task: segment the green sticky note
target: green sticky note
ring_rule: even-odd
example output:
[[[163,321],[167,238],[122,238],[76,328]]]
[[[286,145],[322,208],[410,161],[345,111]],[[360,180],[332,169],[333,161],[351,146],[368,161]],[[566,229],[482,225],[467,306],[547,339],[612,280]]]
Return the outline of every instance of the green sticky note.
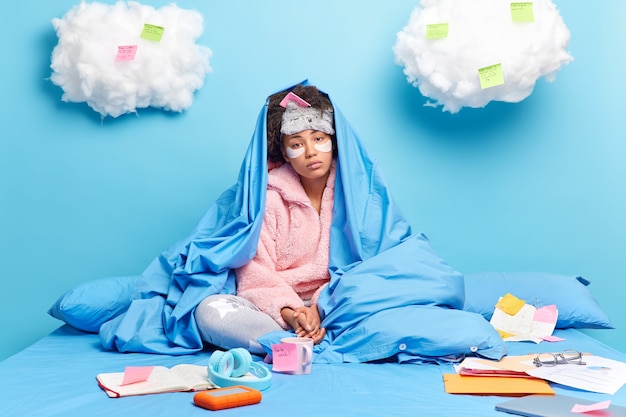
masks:
[[[448,37],[448,23],[440,23],[438,24],[430,24],[426,26],[426,39],[440,39]]]
[[[478,69],[480,79],[480,83],[481,89],[484,89],[504,84],[504,78],[501,64],[496,64],[485,67]]]
[[[534,22],[533,3],[531,2],[512,2],[510,5],[512,20],[514,22]]]
[[[148,24],[144,24],[143,30],[140,36],[141,38],[153,41],[160,41],[164,32],[164,28],[159,26]]]

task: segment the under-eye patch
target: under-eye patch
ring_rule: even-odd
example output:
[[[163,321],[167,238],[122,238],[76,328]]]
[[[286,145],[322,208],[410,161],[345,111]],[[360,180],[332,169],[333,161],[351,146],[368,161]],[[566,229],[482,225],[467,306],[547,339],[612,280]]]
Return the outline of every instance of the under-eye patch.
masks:
[[[332,151],[332,141],[329,140],[323,143],[316,143],[314,146],[316,150],[327,153]]]
[[[289,158],[294,159],[300,156],[305,152],[305,148],[303,147],[301,147],[297,149],[293,149],[289,147],[286,148],[286,153]]]

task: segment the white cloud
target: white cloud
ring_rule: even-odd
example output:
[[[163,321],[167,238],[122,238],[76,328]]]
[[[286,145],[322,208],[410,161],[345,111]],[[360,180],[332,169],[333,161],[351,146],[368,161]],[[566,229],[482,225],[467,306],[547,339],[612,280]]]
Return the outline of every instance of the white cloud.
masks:
[[[549,0],[536,0],[532,2],[533,21],[513,22],[510,1],[496,0],[422,0],[420,5],[413,10],[408,23],[398,34],[393,50],[398,64],[403,66],[407,80],[425,96],[434,100],[426,105],[443,106],[442,110],[456,113],[463,107],[483,108],[491,101],[519,102],[531,94],[538,79],[544,77],[549,81],[553,81],[558,70],[574,58],[564,49],[568,46],[570,34],[555,5]],[[501,66],[504,84],[481,88],[479,69],[499,64]],[[443,38],[426,39],[427,25],[448,23],[448,36]]]
[[[203,17],[199,12],[180,8],[173,4],[157,9],[134,2],[119,2],[112,5],[82,2],[71,9],[61,18],[52,19],[52,23],[58,37],[58,43],[52,53],[51,66],[52,70],[51,81],[63,89],[62,100],[68,102],[85,102],[104,117],[109,116],[116,117],[126,113],[135,113],[137,108],[153,107],[180,112],[192,105],[194,92],[202,87],[206,74],[211,71],[209,60],[212,53],[209,48],[195,44],[203,30]],[[164,28],[160,41],[141,38],[145,24]],[[124,61],[118,47],[137,47],[134,59]]]

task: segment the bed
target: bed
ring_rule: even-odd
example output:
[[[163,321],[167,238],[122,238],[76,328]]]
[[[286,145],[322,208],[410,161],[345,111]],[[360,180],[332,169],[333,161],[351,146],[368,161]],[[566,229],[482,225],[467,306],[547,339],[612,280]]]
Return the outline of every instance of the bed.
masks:
[[[122,371],[126,365],[163,365],[169,367],[181,363],[206,365],[213,350],[207,348],[190,355],[172,355],[107,351],[103,349],[99,335],[92,329],[100,322],[124,309],[133,277],[91,281],[68,291],[50,308],[50,313],[65,322],[61,327],[24,350],[0,363],[0,378],[3,382],[0,392],[0,414],[4,416],[88,416],[112,415],[154,416],[169,415],[201,416],[213,412],[194,406],[192,391],[117,398],[109,398],[97,383],[95,377],[98,373]],[[292,416],[300,412],[326,416],[506,416],[493,407],[508,397],[446,394],[442,374],[455,372],[451,363],[401,363],[392,359],[366,363],[314,363],[312,372],[307,375],[293,375],[273,373],[271,386],[263,392],[263,398],[260,404],[220,411],[222,415],[233,416],[255,415]],[[496,298],[505,290],[536,303],[560,305],[558,328],[553,334],[565,340],[553,343],[505,342],[509,355],[543,352],[554,352],[573,349],[625,362],[626,354],[605,345],[580,330],[586,328],[610,328],[610,323],[591,295],[587,280],[579,277],[541,273],[482,273],[465,275],[466,300],[464,309],[483,316],[486,323]],[[551,383],[556,393],[598,401],[610,399],[613,404],[626,406],[626,387],[611,395],[582,391]]]
[[[590,293],[586,278],[538,272],[462,274],[435,253],[424,233],[414,232],[395,203],[377,165],[369,156],[359,138],[333,102],[338,153],[334,189],[333,218],[330,233],[329,283],[321,288],[317,304],[326,332],[324,340],[316,345],[312,373],[298,376],[275,373],[259,405],[221,411],[225,415],[290,415],[301,413],[329,416],[401,416],[500,415],[493,409],[500,397],[445,394],[442,374],[454,372],[450,361],[473,355],[493,359],[534,352],[574,349],[625,362],[626,356],[583,334],[581,328],[611,328],[611,323]],[[191,393],[172,393],[110,399],[96,382],[96,374],[124,371],[125,366],[190,364],[208,365],[211,349],[203,345],[194,317],[195,308],[207,295],[236,292],[233,270],[249,261],[255,253],[263,215],[268,173],[265,105],[261,111],[236,184],[219,197],[188,236],[159,255],[140,276],[112,277],[87,282],[62,294],[47,312],[66,324],[50,335],[1,363],[0,414],[9,416],[100,415],[206,415],[209,411],[193,406]],[[555,343],[505,342],[489,320],[500,297],[510,294],[534,306],[557,306],[556,335],[566,339]],[[267,352],[278,339],[263,335],[258,340]],[[626,389],[613,395],[617,405],[626,405]],[[580,392],[585,398],[606,399],[606,395]]]

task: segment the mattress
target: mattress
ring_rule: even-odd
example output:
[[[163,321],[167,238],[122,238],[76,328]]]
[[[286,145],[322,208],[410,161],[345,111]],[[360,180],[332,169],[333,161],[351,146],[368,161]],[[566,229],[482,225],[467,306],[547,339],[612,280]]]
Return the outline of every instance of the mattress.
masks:
[[[98,334],[82,332],[66,324],[27,348],[0,363],[0,416],[205,416],[213,412],[193,405],[194,392],[178,392],[110,399],[97,384],[95,377],[98,373],[123,371],[125,366],[162,365],[170,367],[182,363],[206,365],[212,352],[206,349],[191,355],[176,356],[138,353],[122,353],[102,350]],[[263,392],[262,401],[258,404],[219,411],[224,416],[292,416],[302,413],[324,416],[455,416],[482,417],[507,415],[494,409],[495,405],[508,397],[446,394],[442,374],[455,372],[452,364],[415,364],[391,362],[372,363],[345,363],[331,364],[315,363],[309,375],[293,375],[273,373],[271,386]],[[554,335],[566,340],[554,343],[506,342],[510,356],[539,352],[554,352],[573,349],[625,362],[626,355],[575,329],[555,330]],[[622,387],[615,395],[609,395],[582,391],[550,383],[557,393],[597,401],[611,400],[613,404],[626,406],[626,388]]]

